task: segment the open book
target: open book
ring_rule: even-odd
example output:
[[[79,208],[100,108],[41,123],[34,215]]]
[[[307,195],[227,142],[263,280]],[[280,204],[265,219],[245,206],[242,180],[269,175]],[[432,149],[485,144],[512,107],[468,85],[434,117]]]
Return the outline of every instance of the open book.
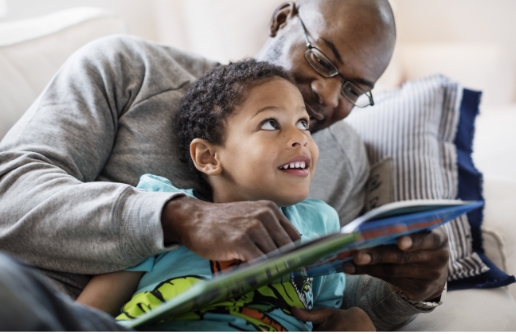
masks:
[[[340,272],[344,262],[349,261],[356,250],[395,243],[398,237],[405,235],[432,229],[470,211],[482,206],[484,202],[476,201],[444,200],[412,200],[387,204],[372,210],[343,227],[339,233],[331,234],[308,242],[291,244],[263,257],[230,270],[210,280],[202,281],[192,286],[189,290],[166,302],[157,308],[133,320],[121,323],[131,328],[144,329],[148,325],[163,319],[193,311],[203,306],[242,295],[272,282],[285,275],[317,276]]]

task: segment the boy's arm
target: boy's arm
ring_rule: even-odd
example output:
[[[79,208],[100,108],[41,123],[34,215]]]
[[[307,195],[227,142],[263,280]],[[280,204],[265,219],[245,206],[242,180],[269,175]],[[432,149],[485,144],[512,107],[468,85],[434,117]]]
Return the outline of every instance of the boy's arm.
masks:
[[[80,295],[76,301],[79,303],[99,309],[113,316],[117,316],[120,312],[122,305],[128,301],[134,293],[139,282],[144,273],[145,272],[127,271],[116,272],[94,276]]]

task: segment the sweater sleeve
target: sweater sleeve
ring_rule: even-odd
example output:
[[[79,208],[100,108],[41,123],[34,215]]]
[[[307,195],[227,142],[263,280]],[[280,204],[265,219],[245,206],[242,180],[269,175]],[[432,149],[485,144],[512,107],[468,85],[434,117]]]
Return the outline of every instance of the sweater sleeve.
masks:
[[[153,193],[139,190],[130,185],[116,182],[101,182],[104,167],[118,138],[117,134],[121,126],[119,119],[132,106],[155,94],[151,92],[142,93],[141,88],[148,79],[144,74],[148,62],[120,38],[107,38],[86,46],[70,58],[55,76],[42,94],[0,143],[0,248],[20,259],[42,268],[67,272],[92,274],[118,270],[138,263],[152,255],[164,251],[161,212],[165,203],[179,194],[171,193]]]

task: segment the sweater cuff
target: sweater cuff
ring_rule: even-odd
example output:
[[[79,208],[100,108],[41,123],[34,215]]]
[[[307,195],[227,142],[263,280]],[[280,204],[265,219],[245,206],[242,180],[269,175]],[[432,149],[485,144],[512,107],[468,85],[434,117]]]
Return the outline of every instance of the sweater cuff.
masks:
[[[121,212],[121,219],[120,236],[122,240],[119,244],[124,248],[122,252],[128,262],[135,265],[150,257],[162,252],[178,248],[178,244],[166,247],[164,245],[164,238],[161,220],[162,211],[166,203],[174,198],[186,195],[181,192],[174,193],[156,192],[149,192],[138,190],[134,190],[127,198]]]

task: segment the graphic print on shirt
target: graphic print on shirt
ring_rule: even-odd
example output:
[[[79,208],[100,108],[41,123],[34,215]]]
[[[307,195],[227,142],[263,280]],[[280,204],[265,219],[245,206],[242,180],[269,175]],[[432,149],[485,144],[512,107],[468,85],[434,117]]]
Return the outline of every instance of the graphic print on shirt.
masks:
[[[255,330],[264,331],[287,331],[285,327],[268,314],[274,311],[280,311],[290,316],[292,307],[311,309],[313,305],[313,295],[312,290],[313,278],[303,278],[291,276],[290,280],[261,287],[254,291],[238,297],[204,307],[198,310],[187,313],[180,316],[164,320],[203,320],[206,313],[214,314],[229,315],[240,318],[246,321],[246,325],[251,325]],[[157,307],[167,300],[171,299],[190,288],[193,284],[205,278],[195,275],[190,276],[173,278],[162,282],[151,291],[145,291],[137,294],[123,307],[122,312],[116,320],[128,320],[133,319]],[[234,261],[210,261],[210,266],[213,276],[216,276],[225,270],[240,264]],[[240,328],[231,323],[228,325],[240,330],[249,330],[249,327]]]

